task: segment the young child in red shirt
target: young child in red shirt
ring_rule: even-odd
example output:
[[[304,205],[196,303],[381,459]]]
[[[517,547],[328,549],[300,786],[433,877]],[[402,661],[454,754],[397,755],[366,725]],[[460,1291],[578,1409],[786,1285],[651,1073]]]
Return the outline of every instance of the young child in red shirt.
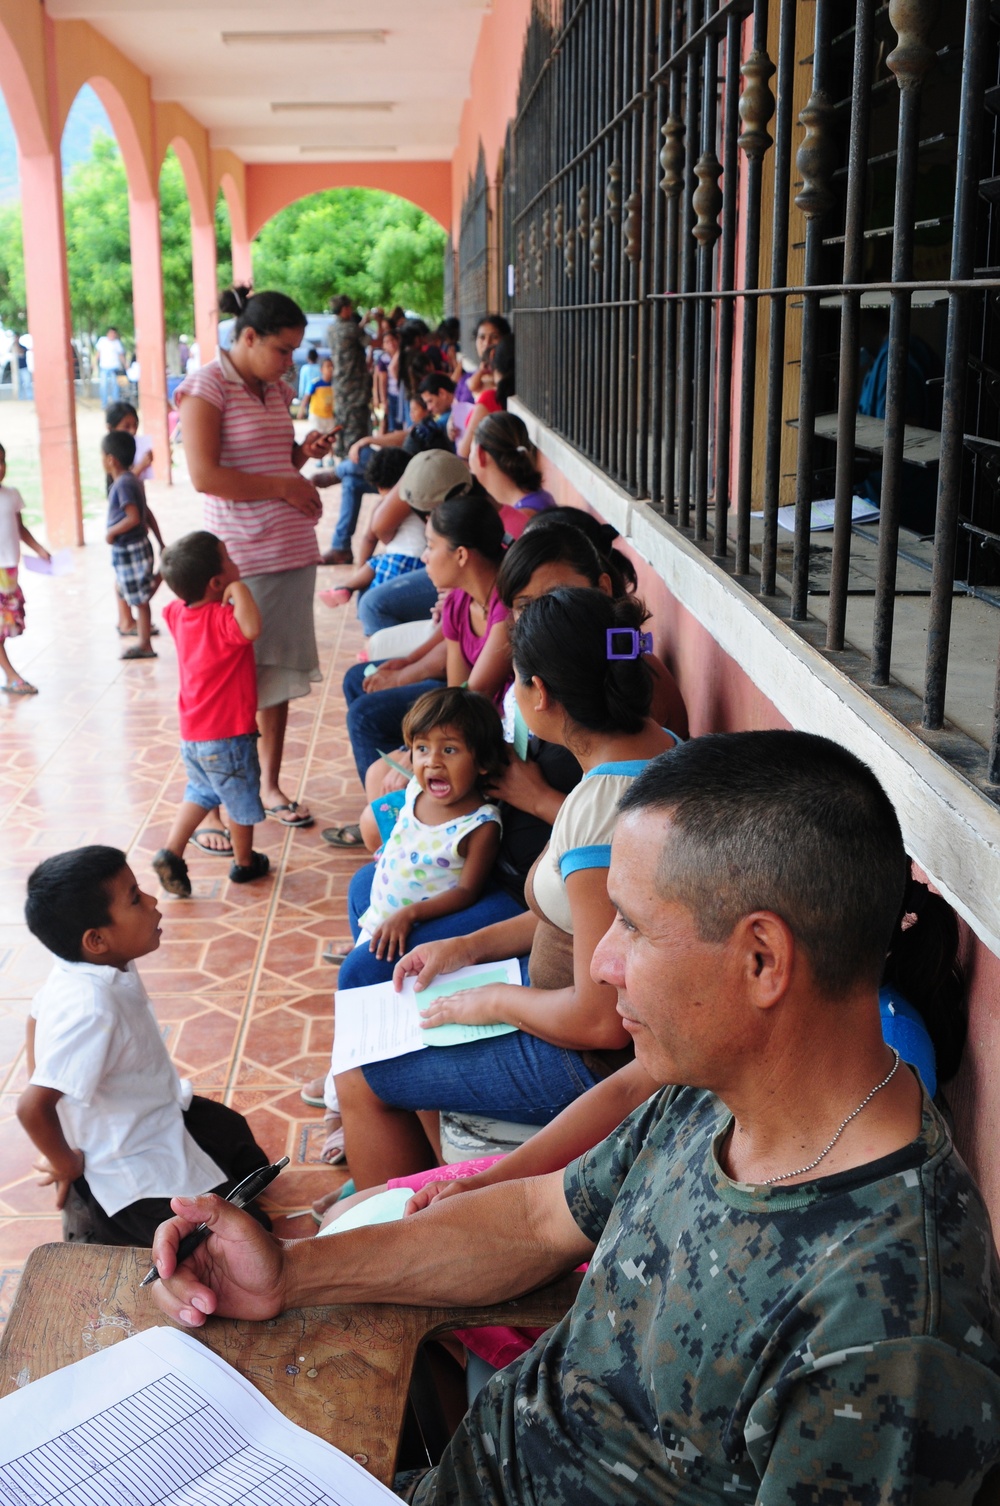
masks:
[[[253,644],[261,629],[260,611],[221,539],[203,530],[183,537],[164,551],[159,564],[163,578],[179,600],[169,602],[162,614],[176,645],[180,685],[178,698],[182,756],[188,778],[185,796],[165,846],[156,853],[152,865],[167,893],[190,898],[191,885],[182,853],[208,810],[224,806],[235,859],[228,874],[232,882],[243,883],[262,877],[270,870],[267,856],[252,850],[253,826],[266,818],[259,794],[260,773],[257,749],[257,685]]]

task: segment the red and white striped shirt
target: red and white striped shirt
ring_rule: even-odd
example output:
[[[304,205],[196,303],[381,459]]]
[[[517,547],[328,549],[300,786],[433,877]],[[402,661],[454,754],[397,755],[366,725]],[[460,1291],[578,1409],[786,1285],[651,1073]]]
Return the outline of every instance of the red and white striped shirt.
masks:
[[[224,351],[217,359],[193,372],[175,391],[177,407],[188,396],[200,397],[222,412],[219,466],[252,474],[291,475],[296,473],[292,458],[294,431],[289,408],[296,394],[282,381],[265,384],[263,402],[248,390]],[[232,501],[203,493],[205,527],[223,540],[243,576],[274,573],[315,564],[319,559],[315,521],[311,521],[281,498],[253,501]]]

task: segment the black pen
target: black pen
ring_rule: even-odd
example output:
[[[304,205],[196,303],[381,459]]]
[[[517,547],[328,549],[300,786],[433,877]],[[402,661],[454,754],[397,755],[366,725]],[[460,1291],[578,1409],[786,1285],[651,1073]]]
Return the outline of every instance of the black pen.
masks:
[[[244,1208],[258,1196],[279,1174],[283,1168],[289,1164],[289,1158],[285,1156],[272,1165],[253,1172],[227,1194],[225,1200],[240,1209]],[[180,1240],[177,1253],[178,1265],[196,1250],[211,1231],[206,1223],[202,1223]],[[161,1278],[154,1264],[140,1283],[140,1287],[146,1287]]]

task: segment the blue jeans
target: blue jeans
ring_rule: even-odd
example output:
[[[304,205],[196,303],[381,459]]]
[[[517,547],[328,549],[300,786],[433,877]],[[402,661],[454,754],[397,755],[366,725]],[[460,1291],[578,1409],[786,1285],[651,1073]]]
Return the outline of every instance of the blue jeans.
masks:
[[[365,471],[370,452],[370,447],[361,451],[361,458],[357,463],[346,458],[337,463],[336,472],[342,481],[340,510],[331,541],[331,549],[345,550],[349,548],[357,521],[363,495],[376,490],[365,480]]]
[[[414,1111],[426,1109],[486,1115],[512,1123],[546,1124],[601,1079],[585,1063],[580,1053],[552,1045],[521,1031],[463,1045],[425,1049],[362,1068],[365,1080],[377,1097],[392,1107]]]
[[[428,680],[405,686],[391,688],[366,694],[363,689],[365,665],[356,663],[347,671],[342,685],[348,707],[347,728],[356,765],[362,784],[368,768],[377,760],[380,751],[389,752],[401,745],[403,719],[407,710],[424,691],[441,689],[442,680]]]
[[[477,901],[459,912],[413,926],[407,944],[408,950],[423,943],[467,934],[521,914],[525,909],[501,888],[488,887]],[[353,950],[342,964],[338,978],[338,988],[356,987],[390,981],[395,963],[379,959],[365,946]],[[375,864],[371,863],[358,868],[350,882],[348,900],[348,916],[352,935],[356,942],[359,932],[359,919],[369,905]]]
[[[232,821],[241,826],[253,826],[265,820],[265,813],[259,795],[260,773],[256,732],[223,739],[181,742],[181,753],[187,777],[184,800],[210,811],[221,803]]]
[[[425,568],[420,568],[369,589],[358,598],[357,614],[367,637],[382,629],[427,618],[437,599],[436,589],[430,581]]]
[[[99,389],[101,406],[105,408],[119,399],[118,370],[99,367]]]

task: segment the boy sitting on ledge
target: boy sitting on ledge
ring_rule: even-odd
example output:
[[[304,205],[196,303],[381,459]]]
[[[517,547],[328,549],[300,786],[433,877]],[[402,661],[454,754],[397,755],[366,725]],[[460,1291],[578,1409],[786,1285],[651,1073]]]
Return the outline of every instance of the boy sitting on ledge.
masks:
[[[157,1225],[170,1215],[169,1199],[181,1184],[191,1196],[210,1187],[221,1193],[268,1162],[242,1115],[222,1104],[193,1095],[191,1082],[178,1078],[135,964],[160,946],[160,915],[154,897],[141,891],[122,851],[95,844],[46,859],[29,876],[25,914],[30,932],[56,955],[54,968],[33,1002],[26,1035],[30,1083],[18,1100],[17,1117],[44,1159],[39,1168],[56,1188],[56,1206],[63,1211],[64,1238],[122,1245],[149,1245]],[[255,1209],[254,1216],[269,1229],[268,1215]]]

